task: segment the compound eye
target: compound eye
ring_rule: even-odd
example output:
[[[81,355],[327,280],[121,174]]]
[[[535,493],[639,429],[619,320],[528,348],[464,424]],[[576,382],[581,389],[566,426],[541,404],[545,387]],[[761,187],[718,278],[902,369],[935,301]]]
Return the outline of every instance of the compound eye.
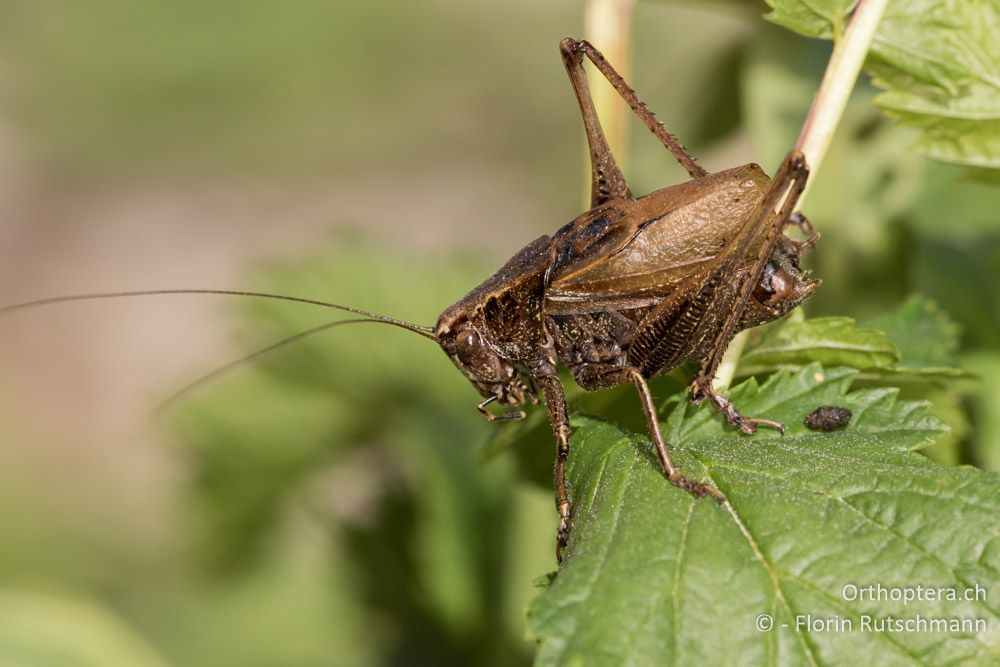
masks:
[[[481,337],[478,332],[473,329],[467,329],[456,336],[456,354],[460,361],[467,363],[472,363],[481,350],[483,345]]]

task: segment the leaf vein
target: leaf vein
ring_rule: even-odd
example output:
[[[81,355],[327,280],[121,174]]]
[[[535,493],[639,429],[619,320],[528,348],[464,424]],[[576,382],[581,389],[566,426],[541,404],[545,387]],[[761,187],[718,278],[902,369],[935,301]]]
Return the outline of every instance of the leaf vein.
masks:
[[[778,574],[771,563],[767,560],[757,541],[739,516],[731,502],[727,499],[723,504],[726,509],[747,541],[755,557],[760,563],[770,579],[775,590],[775,596],[780,599],[785,608],[791,617],[795,618],[795,613],[781,586]],[[811,665],[818,667],[819,663],[816,656],[804,635],[796,625],[795,633],[802,647],[805,656]],[[709,479],[716,485],[710,474]]]

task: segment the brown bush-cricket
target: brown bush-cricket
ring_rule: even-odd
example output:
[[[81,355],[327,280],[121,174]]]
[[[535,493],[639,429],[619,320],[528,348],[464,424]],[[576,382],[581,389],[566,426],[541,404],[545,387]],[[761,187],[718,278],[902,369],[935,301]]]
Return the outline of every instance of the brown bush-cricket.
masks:
[[[569,540],[572,504],[566,484],[565,469],[570,443],[568,409],[557,367],[567,367],[583,390],[595,390],[628,383],[636,387],[663,475],[669,482],[696,495],[725,500],[719,489],[683,475],[671,458],[646,380],[686,362],[701,362],[690,392],[694,402],[710,400],[741,433],[752,434],[760,425],[784,430],[779,422],[745,416],[711,384],[728,344],[738,331],[779,318],[810,296],[819,283],[799,268],[799,255],[819,238],[805,218],[794,212],[809,173],[804,156],[792,149],[771,179],[754,163],[709,174],[663,126],[599,52],[586,41],[564,39],[559,48],[582,113],[591,160],[591,208],[549,236],[540,237],[521,250],[496,273],[443,312],[432,329],[328,302],[259,292],[212,290],[164,290],[57,297],[0,308],[0,313],[64,301],[171,293],[214,293],[296,301],[356,313],[364,319],[328,324],[310,331],[358,321],[377,321],[406,329],[436,341],[484,398],[476,408],[491,421],[523,418],[521,409],[495,413],[486,410],[492,402],[513,407],[544,398],[556,440],[554,484],[560,520],[556,539],[558,556]],[[693,180],[634,197],[608,145],[591,97],[583,65],[585,57],[598,68],[638,117],[690,174]],[[783,234],[788,225],[799,226],[806,240],[796,242]]]

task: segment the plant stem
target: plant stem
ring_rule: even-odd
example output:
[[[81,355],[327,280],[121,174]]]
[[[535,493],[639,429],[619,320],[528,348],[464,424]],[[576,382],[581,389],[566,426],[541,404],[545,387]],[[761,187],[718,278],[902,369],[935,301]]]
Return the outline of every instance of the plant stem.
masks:
[[[795,146],[803,153],[810,168],[810,175],[806,190],[800,199],[800,207],[808,192],[809,186],[815,179],[836,129],[843,115],[888,0],[860,0],[842,37],[838,38],[839,30],[835,30],[835,45],[818,91],[810,108]],[[727,388],[734,378],[741,355],[745,345],[747,332],[741,332],[730,342],[712,385],[718,390]]]
[[[810,183],[814,180],[824,158],[836,128],[840,122],[872,41],[888,0],[860,0],[842,38],[837,40],[823,78],[795,145],[805,156],[810,169]],[[804,192],[800,203],[806,197]]]
[[[713,388],[719,391],[723,390],[729,387],[736,373],[737,367],[747,340],[748,331],[741,331],[732,338],[718,367],[712,383]]]

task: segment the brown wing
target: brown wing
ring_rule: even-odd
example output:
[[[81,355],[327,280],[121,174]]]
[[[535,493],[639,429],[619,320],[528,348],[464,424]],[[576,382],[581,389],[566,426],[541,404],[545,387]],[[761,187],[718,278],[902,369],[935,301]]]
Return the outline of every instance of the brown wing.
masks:
[[[716,258],[728,244],[734,242],[766,189],[769,179],[757,165],[750,164],[663,189],[636,200],[616,200],[587,212],[559,231],[553,238],[553,262],[548,272],[545,309],[549,314],[570,314],[609,309],[639,308],[656,303],[682,289],[696,290],[713,269]]]

